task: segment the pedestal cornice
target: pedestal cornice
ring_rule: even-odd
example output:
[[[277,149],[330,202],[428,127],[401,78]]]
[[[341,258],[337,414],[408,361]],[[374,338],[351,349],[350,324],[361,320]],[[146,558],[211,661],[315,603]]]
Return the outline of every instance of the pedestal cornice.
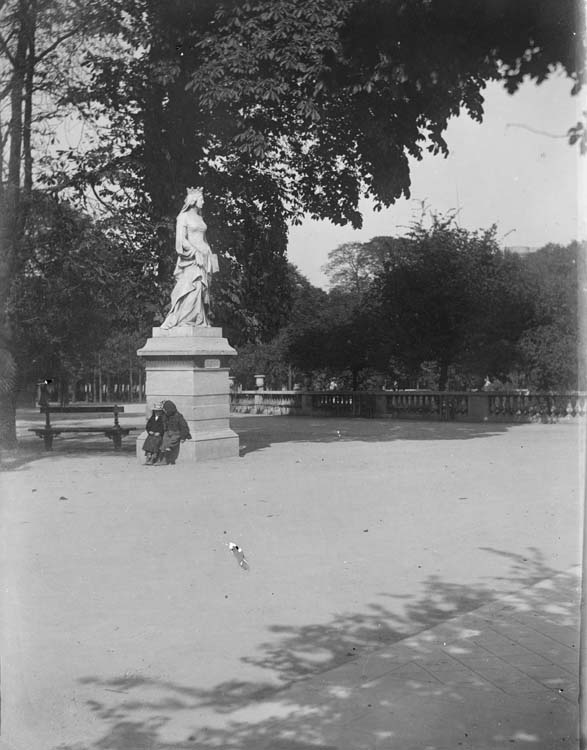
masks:
[[[190,326],[180,326],[170,329],[154,328],[152,337],[148,339],[144,347],[137,351],[138,356],[148,358],[171,357],[200,357],[204,356],[217,357],[235,356],[237,353],[222,335],[222,329],[218,327]]]

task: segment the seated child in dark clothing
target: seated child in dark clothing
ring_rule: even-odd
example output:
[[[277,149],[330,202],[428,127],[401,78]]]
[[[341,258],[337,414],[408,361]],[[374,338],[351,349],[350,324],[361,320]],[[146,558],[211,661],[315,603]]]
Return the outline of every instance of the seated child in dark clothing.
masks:
[[[180,448],[180,443],[187,439],[191,439],[191,435],[187,423],[182,414],[178,412],[175,404],[168,400],[163,402],[163,410],[165,417],[165,430],[161,447],[161,452],[167,465],[174,465],[178,456]]]
[[[162,403],[155,403],[153,406],[152,414],[147,422],[146,427],[148,435],[143,445],[143,449],[146,455],[146,464],[151,465],[156,464],[160,457],[160,452],[163,435],[165,431],[165,417]]]

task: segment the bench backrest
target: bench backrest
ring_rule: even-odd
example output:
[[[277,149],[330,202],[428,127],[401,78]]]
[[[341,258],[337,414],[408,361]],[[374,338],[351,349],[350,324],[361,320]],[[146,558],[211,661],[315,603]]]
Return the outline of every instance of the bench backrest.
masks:
[[[83,406],[79,405],[71,406],[65,406],[48,404],[39,406],[40,412],[41,413],[48,411],[51,413],[101,413],[105,412],[110,413],[121,413],[125,411],[124,406],[114,405],[95,405]]]
[[[114,413],[114,426],[119,427],[118,414],[124,411],[124,406],[114,405],[90,405],[84,406],[78,405],[70,406],[52,405],[47,403],[39,405],[40,413],[45,413],[45,429],[51,429],[50,414],[55,413],[75,413],[80,414],[103,413]]]

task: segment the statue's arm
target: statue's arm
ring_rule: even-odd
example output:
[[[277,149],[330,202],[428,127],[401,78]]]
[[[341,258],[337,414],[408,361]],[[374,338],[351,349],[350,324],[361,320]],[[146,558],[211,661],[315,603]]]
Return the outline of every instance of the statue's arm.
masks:
[[[188,231],[187,226],[180,215],[177,220],[176,231],[178,241],[177,242],[177,253],[183,257],[188,258],[193,258],[196,254],[196,247],[188,240]]]

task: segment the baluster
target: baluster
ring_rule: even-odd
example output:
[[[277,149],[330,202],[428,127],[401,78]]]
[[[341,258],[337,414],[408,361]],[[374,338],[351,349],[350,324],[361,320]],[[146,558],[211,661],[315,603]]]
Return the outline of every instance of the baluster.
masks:
[[[506,414],[511,417],[515,412],[514,405],[513,397],[512,396],[508,394],[506,397]]]

